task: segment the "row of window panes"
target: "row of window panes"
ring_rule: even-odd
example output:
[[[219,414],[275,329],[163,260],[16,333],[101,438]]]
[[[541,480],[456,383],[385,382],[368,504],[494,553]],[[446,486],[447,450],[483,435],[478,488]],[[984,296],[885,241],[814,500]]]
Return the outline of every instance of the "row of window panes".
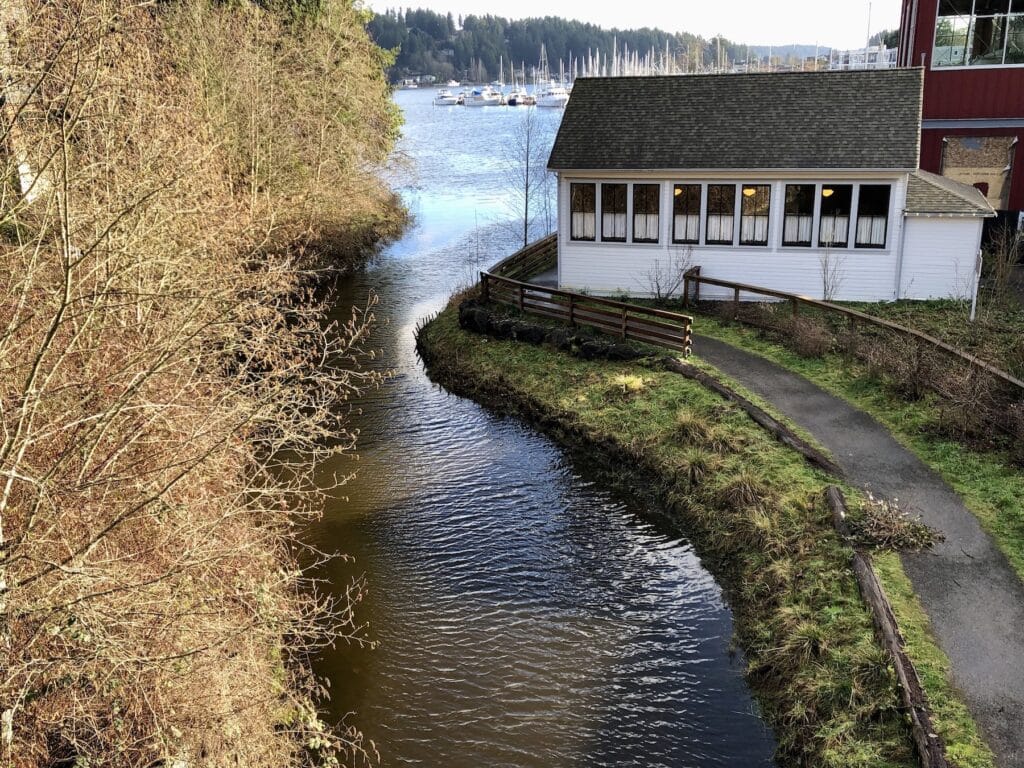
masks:
[[[855,247],[885,248],[890,195],[890,185],[861,184],[859,188]],[[818,239],[820,247],[848,247],[853,185],[822,185]],[[816,189],[815,184],[790,184],[785,186],[785,203],[782,246],[811,247]],[[771,195],[771,185],[752,184],[741,186],[739,245],[766,246],[768,242]],[[705,243],[709,245],[734,245],[736,184],[707,184]],[[703,186],[699,184],[676,184],[673,188],[672,244],[699,244]],[[633,184],[633,243],[658,243],[660,225],[658,184]],[[627,183],[601,183],[601,240],[605,242],[626,242]],[[570,183],[570,240],[596,241],[596,183]]]
[[[933,66],[984,66],[1024,64],[1024,0],[940,0],[933,51]]]

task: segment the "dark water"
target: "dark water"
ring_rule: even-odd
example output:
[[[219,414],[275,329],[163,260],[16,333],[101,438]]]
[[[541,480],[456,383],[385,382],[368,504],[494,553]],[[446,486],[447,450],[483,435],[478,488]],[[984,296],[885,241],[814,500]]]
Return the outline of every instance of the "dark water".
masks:
[[[433,108],[429,91],[397,93],[407,121],[402,149],[409,159],[393,180],[417,218],[407,235],[341,288],[339,317],[374,289],[382,298],[376,314],[389,320],[377,338],[396,377],[361,402],[359,462],[341,459],[323,473],[360,472],[310,535],[322,548],[350,553],[356,562],[333,564],[327,575],[336,586],[365,571],[372,589],[360,612],[379,647],[370,651],[345,646],[321,659],[320,670],[332,680],[334,717],[345,716],[377,744],[387,766],[770,766],[773,745],[742,678],[742,656],[730,656],[731,618],[717,585],[679,533],[644,521],[644,509],[595,482],[553,443],[513,420],[500,418],[431,384],[415,357],[413,333],[417,320],[439,309],[453,288],[513,249],[504,201],[502,147],[523,117],[512,108]],[[536,118],[553,130],[561,115],[540,110]]]

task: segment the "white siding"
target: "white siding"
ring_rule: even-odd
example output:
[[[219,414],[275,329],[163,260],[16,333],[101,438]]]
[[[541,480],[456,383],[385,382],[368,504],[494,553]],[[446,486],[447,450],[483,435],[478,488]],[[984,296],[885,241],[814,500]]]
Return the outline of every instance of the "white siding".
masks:
[[[777,289],[817,298],[824,297],[823,261],[827,258],[838,273],[837,286],[831,298],[838,300],[891,300],[895,298],[898,251],[902,233],[902,212],[906,191],[906,177],[873,178],[829,177],[778,180],[760,178],[755,174],[725,178],[705,178],[701,181],[715,183],[771,183],[772,195],[768,246],[671,245],[671,217],[672,183],[687,179],[637,175],[628,179],[641,182],[662,181],[661,241],[658,245],[569,241],[568,228],[560,225],[559,287],[585,291],[598,295],[651,294],[651,273],[681,262],[701,266],[702,275]],[[862,180],[866,183],[889,183],[893,185],[886,247],[882,249],[854,248],[781,247],[781,233],[785,183],[856,183]],[[600,178],[568,177],[561,179],[560,222],[569,221],[567,185],[570,181],[600,182]],[[731,296],[731,291],[702,285],[702,297]],[[856,213],[856,191],[849,233],[852,243]],[[706,193],[703,197],[701,232],[706,224]]]
[[[983,219],[977,218],[914,218],[907,218],[900,286],[900,297],[913,299],[950,298],[970,299],[973,295],[975,266],[980,244]]]

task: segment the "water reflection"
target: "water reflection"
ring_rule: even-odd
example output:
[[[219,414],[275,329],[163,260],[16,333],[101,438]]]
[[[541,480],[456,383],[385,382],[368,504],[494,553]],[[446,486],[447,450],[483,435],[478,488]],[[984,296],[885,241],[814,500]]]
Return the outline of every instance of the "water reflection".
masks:
[[[333,563],[325,575],[337,586],[365,570],[372,592],[361,613],[379,647],[372,651],[344,647],[321,658],[320,670],[332,680],[335,718],[355,710],[354,722],[378,744],[386,764],[437,766],[770,766],[773,742],[761,723],[742,679],[742,659],[730,658],[731,619],[717,586],[678,532],[644,522],[643,509],[597,483],[551,442],[513,420],[497,417],[430,384],[416,361],[411,333],[418,319],[440,308],[449,291],[478,268],[509,252],[514,236],[498,221],[505,213],[495,147],[515,124],[514,109],[432,108],[429,92],[398,93],[407,121],[404,150],[416,160],[415,174],[399,185],[417,220],[405,238],[342,287],[336,309],[341,317],[372,288],[382,297],[378,315],[389,318],[377,338],[397,376],[362,401],[360,461],[340,458],[322,468],[325,477],[359,468],[359,475],[343,490],[349,501],[333,503],[309,537],[319,546],[355,555],[355,563]],[[542,119],[557,122],[557,113],[542,113]]]

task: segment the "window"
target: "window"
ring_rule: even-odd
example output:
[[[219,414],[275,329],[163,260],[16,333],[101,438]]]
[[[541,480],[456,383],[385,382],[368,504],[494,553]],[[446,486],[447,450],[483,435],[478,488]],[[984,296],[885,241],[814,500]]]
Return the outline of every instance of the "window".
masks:
[[[626,194],[627,184],[601,184],[601,191],[602,225],[601,236],[602,241],[625,242],[627,214]]]
[[[887,225],[889,212],[890,186],[884,185],[862,184],[859,189],[857,225],[856,231],[855,246],[865,248],[884,248],[886,244]]]
[[[768,239],[770,200],[770,185],[743,185],[741,194],[740,245],[767,245]]]
[[[708,202],[706,236],[706,243],[733,245],[733,237],[735,206],[735,185],[720,185],[710,184],[708,188]]]
[[[676,184],[674,188],[673,197],[673,243],[680,244],[694,244],[699,243],[699,223],[701,200],[701,188],[699,184],[682,185]]]
[[[573,183],[570,186],[570,208],[571,212],[570,233],[570,240],[587,241],[595,241],[596,207],[596,195],[595,184]]]
[[[852,189],[851,185],[827,185],[822,186],[819,237],[819,245],[825,247],[847,247]]]
[[[783,246],[802,246],[809,247],[812,242],[815,185],[810,184],[786,185],[783,236]]]
[[[659,231],[660,221],[659,208],[660,184],[633,184],[633,242],[648,243],[657,243],[659,239]]]
[[[1024,63],[1024,0],[941,0],[939,5],[933,51],[933,66],[995,66]]]

